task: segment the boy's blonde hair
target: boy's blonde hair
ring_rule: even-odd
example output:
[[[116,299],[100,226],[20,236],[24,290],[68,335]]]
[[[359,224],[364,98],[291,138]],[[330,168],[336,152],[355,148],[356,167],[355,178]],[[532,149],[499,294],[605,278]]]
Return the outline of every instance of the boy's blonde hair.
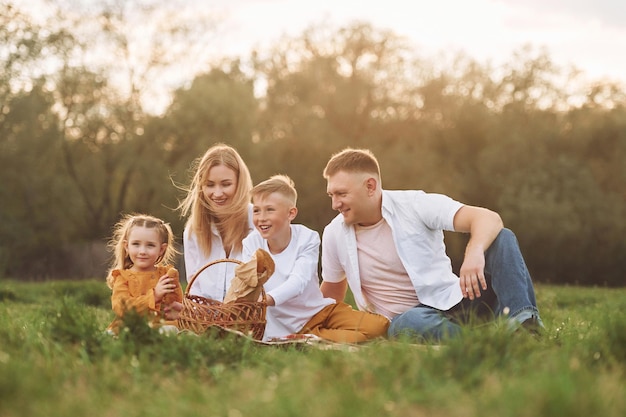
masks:
[[[381,176],[380,173],[380,168],[377,160],[373,153],[367,149],[359,149],[347,148],[335,154],[334,154],[328,162],[323,172],[323,177],[327,179],[332,176],[341,171],[352,173],[363,173],[376,175],[380,183]]]
[[[207,150],[205,154],[194,162],[195,173],[190,186],[187,190],[187,195],[178,207],[183,217],[189,214],[187,224],[189,231],[195,233],[201,250],[206,254],[211,253],[211,225],[219,222],[224,246],[241,250],[243,240],[249,232],[249,215],[250,193],[252,182],[248,168],[242,158],[234,148],[224,144],[218,143]],[[224,166],[234,171],[236,175],[237,183],[236,191],[231,205],[219,214],[219,218],[205,198],[202,189],[211,168],[216,166]]]
[[[279,174],[273,176],[266,180],[258,184],[252,189],[251,194],[252,198],[257,197],[256,196],[264,198],[273,193],[278,193],[285,197],[294,208],[296,206],[297,198],[297,192],[295,188],[295,185],[292,179],[286,175]]]
[[[126,214],[115,224],[112,237],[108,245],[113,254],[113,260],[107,276],[107,284],[111,289],[113,286],[113,281],[112,270],[122,270],[131,268],[133,264],[127,251],[124,244],[128,237],[133,227],[144,227],[150,229],[156,229],[161,244],[167,244],[164,254],[157,261],[157,265],[173,265],[175,258],[178,253],[174,246],[174,236],[170,225],[156,217],[144,214]]]

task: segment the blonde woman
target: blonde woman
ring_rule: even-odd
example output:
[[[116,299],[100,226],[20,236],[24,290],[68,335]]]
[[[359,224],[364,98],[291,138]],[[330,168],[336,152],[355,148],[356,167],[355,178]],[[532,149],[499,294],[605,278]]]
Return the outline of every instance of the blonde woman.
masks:
[[[195,164],[195,171],[191,184],[187,190],[187,196],[178,207],[183,217],[188,216],[183,235],[183,244],[185,267],[188,282],[195,273],[208,262],[225,258],[243,260],[242,251],[242,241],[254,228],[252,221],[252,206],[250,202],[250,192],[252,188],[252,180],[246,164],[235,149],[225,144],[217,144],[209,148],[206,152]],[[206,269],[198,276],[189,290],[190,294],[222,301],[230,285],[230,281],[234,275],[235,264],[231,262],[223,262]]]

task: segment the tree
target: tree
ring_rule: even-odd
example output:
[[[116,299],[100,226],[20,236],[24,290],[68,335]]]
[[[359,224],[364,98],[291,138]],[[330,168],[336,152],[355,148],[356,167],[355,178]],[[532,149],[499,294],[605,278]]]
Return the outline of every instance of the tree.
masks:
[[[54,207],[46,206],[28,194],[27,209],[5,208],[11,220],[3,232],[16,250],[27,248],[37,254],[24,259],[61,258],[64,243],[92,240],[103,240],[122,211],[150,211],[155,205],[155,187],[147,185],[154,176],[148,161],[158,161],[165,149],[159,149],[144,134],[148,116],[143,104],[150,94],[150,78],[180,62],[181,53],[194,53],[193,48],[163,51],[176,40],[194,38],[200,27],[205,34],[211,33],[212,21],[201,14],[168,16],[163,2],[145,1],[141,3],[107,2],[92,6],[98,8],[93,15],[78,5],[72,8],[73,13],[64,13],[67,1],[46,2],[52,11],[45,21],[35,25],[29,16],[11,3],[2,3],[0,36],[3,71],[0,86],[2,105],[0,120],[2,158],[39,177],[23,175],[24,181],[15,181],[10,172],[1,174],[6,177],[1,194],[13,198],[24,195],[19,191],[37,189]],[[155,28],[152,43],[145,43],[136,21],[148,22]],[[33,222],[25,227],[20,218],[37,220],[38,209],[55,216],[55,222]],[[21,273],[35,275],[46,269],[43,262],[20,269]],[[21,260],[13,260],[13,249],[2,255],[9,273]],[[161,176],[161,187],[168,187],[169,178],[167,174]],[[98,60],[91,59],[93,51],[99,51]],[[125,73],[126,83],[118,77]],[[122,58],[107,61],[104,57]]]
[[[62,58],[64,63],[56,78],[57,105],[66,139],[63,149],[68,176],[75,185],[84,207],[82,238],[91,239],[108,234],[110,228],[122,212],[153,211],[163,203],[155,199],[161,195],[155,187],[152,165],[160,167],[160,187],[167,187],[168,176],[160,160],[167,151],[154,138],[145,134],[150,115],[146,108],[153,93],[153,80],[165,76],[204,44],[207,35],[195,37],[200,33],[209,34],[214,24],[204,13],[188,14],[181,2],[143,1],[134,3],[112,1],[94,5],[94,9],[82,9],[77,19],[59,19],[62,25],[78,26],[76,31],[87,34],[83,43]],[[113,59],[94,62],[88,53],[92,49],[100,49]],[[60,14],[64,4],[60,1],[57,5]],[[85,176],[86,171],[92,171],[93,175]],[[169,211],[166,218],[174,217]]]
[[[156,207],[159,201],[168,206],[168,217],[178,217],[171,209],[177,206],[178,199],[183,197],[185,187],[189,185],[193,173],[191,169],[195,160],[201,157],[208,148],[218,142],[226,143],[236,148],[246,161],[251,162],[256,159],[253,141],[253,130],[257,120],[258,103],[254,95],[253,81],[243,74],[239,67],[239,62],[235,61],[223,64],[223,68],[215,67],[207,73],[196,76],[190,86],[176,91],[172,103],[162,117],[152,117],[146,125],[145,137],[149,137],[159,151],[153,155],[149,166],[145,167],[146,172],[159,172],[158,176],[151,177],[149,184],[154,193],[152,207]],[[173,220],[177,230],[182,231],[183,223],[179,220]]]
[[[0,172],[0,215],[4,220],[0,226],[0,241],[5,242],[0,249],[0,274],[20,275],[27,272],[39,276],[45,276],[65,261],[60,247],[76,229],[65,219],[75,217],[76,211],[71,202],[74,198],[73,191],[62,174],[61,155],[62,134],[59,130],[58,118],[54,111],[55,102],[50,90],[48,66],[44,65],[72,44],[72,36],[62,30],[51,30],[35,23],[27,16],[8,2],[0,4],[0,50],[2,66],[0,73],[0,161],[2,168]]]

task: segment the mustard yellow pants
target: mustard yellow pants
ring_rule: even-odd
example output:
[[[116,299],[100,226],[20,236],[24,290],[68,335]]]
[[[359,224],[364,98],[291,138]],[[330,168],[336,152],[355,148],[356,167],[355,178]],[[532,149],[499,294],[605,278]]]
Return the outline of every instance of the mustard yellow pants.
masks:
[[[342,302],[340,303],[332,304],[325,307],[312,317],[298,333],[303,334],[307,333],[315,335],[331,341],[345,343],[357,343],[366,341],[377,337],[386,336],[389,320],[385,317],[381,315],[355,310],[348,304]]]

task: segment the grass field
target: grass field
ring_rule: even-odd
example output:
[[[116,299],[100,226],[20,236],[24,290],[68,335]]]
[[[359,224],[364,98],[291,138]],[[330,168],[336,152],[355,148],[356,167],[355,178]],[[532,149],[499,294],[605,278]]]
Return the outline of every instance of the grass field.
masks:
[[[183,335],[163,337],[140,322],[130,323],[133,330],[114,340],[102,332],[112,318],[108,288],[100,281],[34,283],[0,281],[0,416],[204,416],[436,416],[623,417],[626,413],[626,289],[536,286],[538,301],[547,330],[541,340],[524,333],[509,335],[497,323],[480,329],[466,329],[460,338],[440,348],[401,341],[376,341],[355,350],[322,350],[311,347],[296,349],[258,346],[244,339]]]

